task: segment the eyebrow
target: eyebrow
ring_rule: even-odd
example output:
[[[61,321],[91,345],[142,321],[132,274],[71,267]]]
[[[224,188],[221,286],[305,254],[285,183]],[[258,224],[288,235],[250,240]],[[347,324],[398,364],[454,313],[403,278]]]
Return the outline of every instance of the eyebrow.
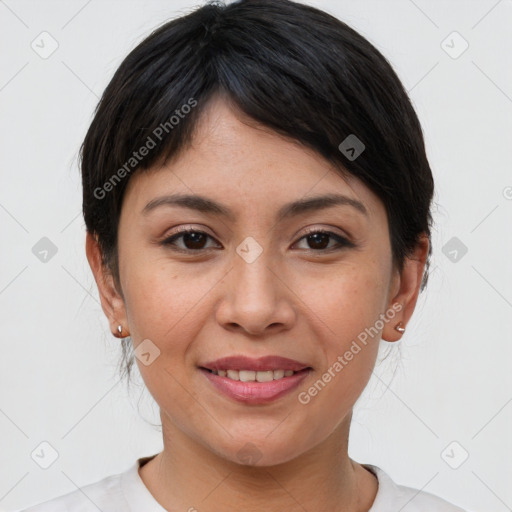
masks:
[[[330,193],[330,194],[321,195],[302,199],[286,204],[280,208],[276,216],[278,222],[304,213],[317,211],[341,205],[351,206],[364,215],[368,217],[368,212],[365,206],[360,201],[343,195]],[[234,222],[236,217],[232,211],[227,207],[213,200],[203,196],[197,195],[172,194],[158,197],[153,199],[143,208],[142,213],[145,215],[159,207],[164,206],[178,206],[198,211],[204,213],[216,215],[224,217]]]

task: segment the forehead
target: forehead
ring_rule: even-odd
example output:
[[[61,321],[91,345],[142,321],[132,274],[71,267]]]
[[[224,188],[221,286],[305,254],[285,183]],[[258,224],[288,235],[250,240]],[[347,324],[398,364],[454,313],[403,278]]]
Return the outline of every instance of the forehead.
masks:
[[[182,151],[178,157],[165,165],[141,172],[136,172],[131,178],[125,194],[125,202],[130,202],[132,209],[141,213],[148,202],[165,193],[194,194],[213,199],[220,203],[232,205],[234,211],[260,215],[297,199],[328,194],[341,194],[363,204],[370,218],[382,215],[385,210],[380,200],[364,183],[348,173],[342,177],[333,164],[314,151],[298,143],[254,122],[220,99],[214,99],[206,108],[198,124],[190,145]]]

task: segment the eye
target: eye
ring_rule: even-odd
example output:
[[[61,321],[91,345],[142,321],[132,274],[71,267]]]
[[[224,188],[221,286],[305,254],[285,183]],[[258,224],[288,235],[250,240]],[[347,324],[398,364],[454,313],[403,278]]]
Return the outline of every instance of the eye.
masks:
[[[335,250],[344,247],[354,247],[354,244],[344,237],[332,232],[324,230],[311,230],[298,241],[304,240],[312,246],[305,248],[311,250],[318,251],[334,249]],[[333,238],[338,244],[330,247],[329,248],[329,243]]]
[[[204,232],[193,228],[184,228],[179,230],[179,232],[162,241],[161,244],[165,246],[174,246],[173,249],[184,252],[197,252],[209,248],[204,246],[208,238],[213,239],[211,236]],[[184,246],[178,246],[175,242],[181,238]]]
[[[173,250],[184,252],[197,252],[212,248],[205,246],[208,239],[214,239],[205,232],[191,228],[181,228],[179,232],[167,238],[161,242],[161,245],[168,246],[172,246]],[[342,236],[332,232],[324,230],[311,230],[298,241],[307,240],[305,241],[312,246],[306,248],[306,250],[321,251],[340,249],[344,247],[354,247],[355,245],[346,238]],[[329,247],[329,244],[333,240],[338,243]],[[183,245],[175,243],[180,239]]]

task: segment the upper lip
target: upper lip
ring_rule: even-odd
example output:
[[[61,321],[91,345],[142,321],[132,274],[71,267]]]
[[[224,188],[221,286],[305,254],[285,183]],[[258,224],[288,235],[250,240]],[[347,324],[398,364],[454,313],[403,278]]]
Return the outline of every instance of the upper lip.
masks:
[[[200,365],[201,367],[212,370],[247,370],[251,371],[278,370],[288,370],[299,371],[309,367],[308,365],[295,360],[274,355],[271,355],[258,358],[254,358],[243,356],[235,356],[225,357],[209,362]]]

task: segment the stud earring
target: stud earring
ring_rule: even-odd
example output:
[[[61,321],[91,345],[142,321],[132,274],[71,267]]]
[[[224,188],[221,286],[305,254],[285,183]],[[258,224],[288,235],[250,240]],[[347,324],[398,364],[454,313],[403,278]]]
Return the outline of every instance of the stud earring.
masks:
[[[405,327],[403,327],[402,322],[400,322],[395,326],[395,330],[396,330],[401,333],[404,333],[405,331]]]
[[[122,335],[123,331],[123,326],[120,324],[118,324],[116,331],[118,332],[113,333],[113,335],[119,338],[124,338],[130,336],[130,335],[129,331],[125,336]]]

